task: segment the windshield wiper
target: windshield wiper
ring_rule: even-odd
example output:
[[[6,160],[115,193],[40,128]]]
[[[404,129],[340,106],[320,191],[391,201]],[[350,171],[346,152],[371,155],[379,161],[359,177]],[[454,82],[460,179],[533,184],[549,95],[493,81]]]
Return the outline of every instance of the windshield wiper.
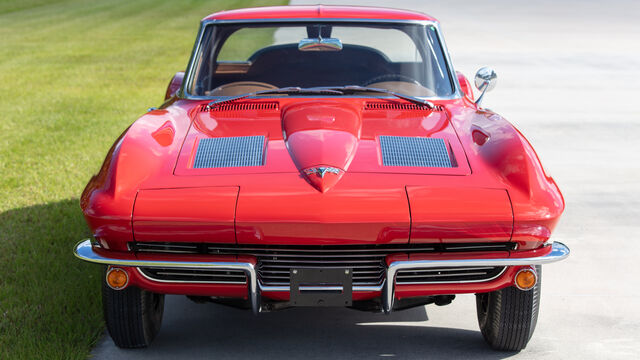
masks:
[[[395,92],[387,89],[366,87],[357,85],[346,85],[348,86],[328,87],[322,87],[310,88],[313,89],[317,89],[339,91],[343,93],[346,92],[374,92],[388,94],[413,103],[428,107],[428,108],[433,109],[435,105],[430,101],[407,95]]]
[[[320,88],[311,88],[289,87],[283,87],[285,88],[270,89],[252,92],[239,95],[230,98],[213,101],[208,104],[208,107],[212,107],[218,105],[238,100],[257,95],[270,94],[317,94],[340,95],[344,95],[344,92],[338,89]]]
[[[210,107],[258,95],[271,94],[313,94],[336,95],[344,95],[346,91],[351,93],[358,92],[371,92],[382,93],[394,96],[407,101],[433,109],[435,105],[430,101],[392,91],[387,89],[366,87],[357,85],[346,85],[348,86],[326,87],[315,87],[311,88],[291,87],[287,87],[274,89],[270,89],[247,93],[224,99],[212,101],[207,105]]]

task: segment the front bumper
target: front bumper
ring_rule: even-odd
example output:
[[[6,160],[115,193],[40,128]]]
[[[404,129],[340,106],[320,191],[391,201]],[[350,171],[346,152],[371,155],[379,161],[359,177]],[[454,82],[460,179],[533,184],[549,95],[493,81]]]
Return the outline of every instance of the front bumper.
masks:
[[[541,251],[544,255],[532,257],[483,258],[467,259],[426,260],[391,261],[386,269],[386,280],[382,287],[382,296],[383,310],[388,314],[392,309],[395,296],[395,281],[398,271],[448,267],[483,266],[521,266],[546,264],[562,260],[569,256],[570,251],[567,246],[559,242],[555,242],[545,246]],[[258,313],[260,309],[260,291],[255,264],[250,262],[215,262],[125,259],[106,257],[93,250],[91,240],[87,239],[77,244],[74,251],[75,256],[85,261],[107,265],[134,267],[147,267],[197,269],[240,270],[246,274],[248,281],[248,296],[254,313]],[[264,291],[275,290],[266,287]],[[278,289],[285,292],[286,288]]]

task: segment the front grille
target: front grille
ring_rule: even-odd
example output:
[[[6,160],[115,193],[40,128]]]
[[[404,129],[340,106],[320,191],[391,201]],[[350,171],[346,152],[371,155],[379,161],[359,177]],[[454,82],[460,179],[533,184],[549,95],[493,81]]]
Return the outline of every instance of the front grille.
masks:
[[[129,250],[138,252],[155,253],[196,254],[231,255],[248,255],[261,256],[282,253],[303,252],[312,254],[317,253],[327,253],[348,256],[352,253],[372,254],[417,253],[460,252],[491,251],[509,251],[514,249],[516,244],[511,242],[458,243],[418,244],[357,245],[333,245],[329,246],[315,245],[248,245],[180,242],[129,242],[128,246]]]
[[[246,274],[242,271],[207,269],[198,269],[158,268],[139,268],[140,271],[147,277],[155,281],[180,282],[195,282],[235,284],[246,284]]]
[[[403,270],[398,272],[396,276],[396,284],[414,284],[437,283],[474,282],[487,281],[497,277],[504,272],[505,267],[456,267],[454,268],[435,268],[425,269]]]
[[[350,252],[351,253],[326,251],[326,252],[289,251],[287,252],[279,252],[267,255],[258,256],[258,271],[262,284],[270,286],[288,286],[290,281],[290,270],[302,268],[347,268],[352,269],[353,281],[353,286],[373,286],[380,285],[385,277],[385,263],[384,261],[386,254],[382,253]]]
[[[322,267],[329,268],[353,268],[353,286],[380,286],[384,281],[386,268],[385,257],[392,254],[443,253],[485,251],[508,251],[514,249],[515,244],[510,242],[496,243],[409,244],[377,245],[347,245],[323,246],[210,244],[206,243],[150,242],[137,242],[128,244],[131,250],[147,253],[164,253],[214,255],[254,255],[258,261],[258,273],[261,283],[266,286],[289,286],[290,270],[296,268]],[[496,277],[504,271],[505,267],[467,267],[463,268],[444,268],[417,270],[406,270],[398,272],[396,280],[398,284],[418,284],[444,282],[463,282],[486,281]],[[237,281],[246,282],[244,272],[238,271],[156,269],[144,269],[144,274],[151,278],[166,281],[219,282],[230,283]]]

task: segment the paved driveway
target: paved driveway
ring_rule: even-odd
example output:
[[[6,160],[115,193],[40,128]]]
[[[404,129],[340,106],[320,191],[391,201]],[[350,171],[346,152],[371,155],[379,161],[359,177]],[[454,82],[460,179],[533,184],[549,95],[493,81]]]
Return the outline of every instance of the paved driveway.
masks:
[[[440,19],[455,66],[471,79],[478,66],[493,65],[499,76],[498,88],[487,95],[484,104],[504,115],[524,132],[537,150],[548,172],[553,175],[566,196],[567,209],[554,237],[570,245],[573,255],[565,262],[545,266],[540,317],[537,329],[527,349],[515,356],[521,358],[631,358],[640,353],[640,267],[637,260],[640,250],[640,73],[640,3],[632,1],[591,2],[587,1],[397,1],[350,1],[426,11]],[[297,309],[254,316],[249,313],[214,305],[195,305],[183,297],[168,296],[164,324],[159,336],[149,349],[137,351],[118,351],[107,336],[94,350],[97,359],[134,358],[366,358],[395,356],[400,358],[507,357],[515,354],[493,352],[485,346],[477,327],[473,295],[458,297],[451,306],[418,308],[386,316],[339,309]]]

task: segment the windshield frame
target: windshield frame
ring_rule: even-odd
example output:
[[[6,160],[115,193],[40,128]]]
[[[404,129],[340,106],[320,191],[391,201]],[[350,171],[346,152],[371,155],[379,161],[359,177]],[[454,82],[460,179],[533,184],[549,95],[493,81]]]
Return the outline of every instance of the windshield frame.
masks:
[[[187,91],[194,80],[194,72],[202,44],[203,37],[208,26],[214,26],[220,24],[230,24],[281,23],[285,24],[289,23],[320,22],[340,22],[352,24],[377,24],[394,23],[413,24],[425,26],[431,26],[434,28],[444,61],[444,65],[449,76],[450,82],[453,90],[451,94],[446,96],[429,96],[425,97],[415,96],[418,98],[432,100],[448,100],[462,98],[462,92],[457,77],[456,73],[452,65],[448,50],[442,34],[439,22],[426,20],[405,20],[383,19],[361,19],[339,18],[270,18],[268,19],[243,19],[223,20],[215,19],[202,21],[199,28],[195,44],[190,57],[188,65],[185,71],[184,79],[179,90],[176,94],[178,98],[190,100],[214,100],[227,98],[227,96],[217,96],[195,95],[191,94]],[[383,94],[378,95],[358,95],[358,97],[389,98],[390,96]],[[346,97],[338,95],[314,95],[312,96],[333,97]],[[297,96],[309,97],[309,95],[294,95]]]

